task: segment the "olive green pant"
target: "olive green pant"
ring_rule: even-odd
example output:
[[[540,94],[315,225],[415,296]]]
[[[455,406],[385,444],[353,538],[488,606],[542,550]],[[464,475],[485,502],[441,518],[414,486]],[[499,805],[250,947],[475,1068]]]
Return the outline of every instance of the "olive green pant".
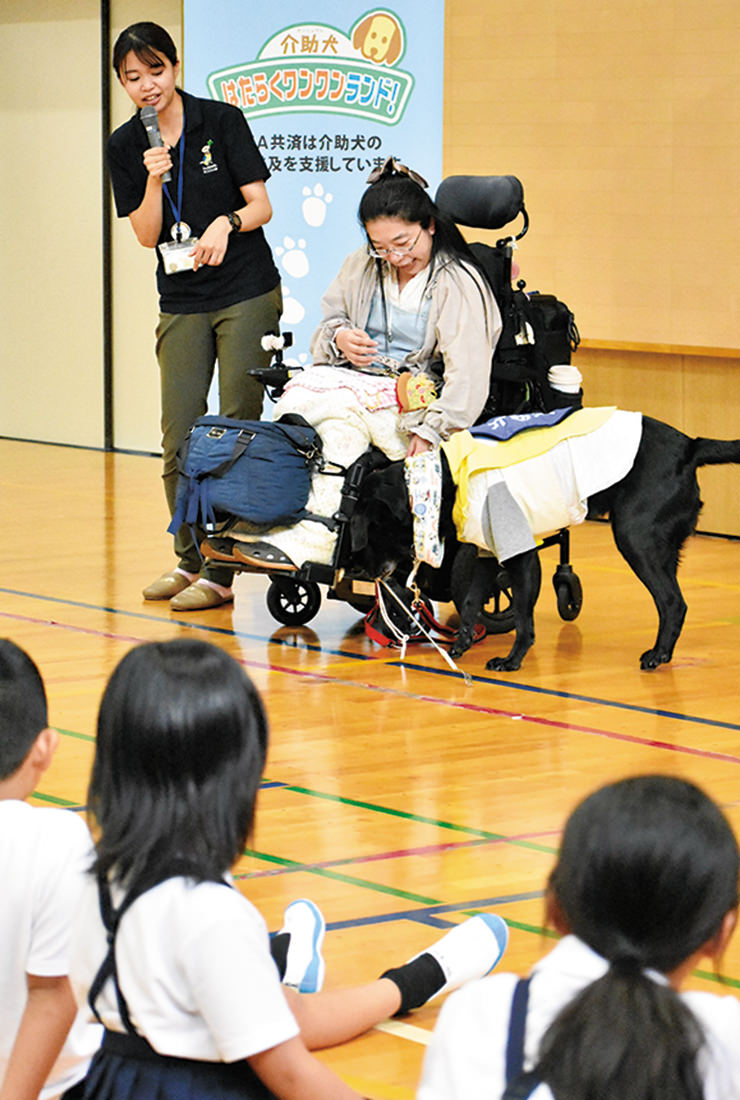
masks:
[[[213,312],[188,314],[161,314],[156,333],[156,351],[160,369],[161,389],[163,469],[164,490],[170,514],[174,513],[178,478],[177,453],[194,421],[207,412],[207,399],[217,360],[220,415],[238,419],[260,419],[264,394],[263,386],[246,372],[250,369],[269,366],[272,354],[263,350],[260,342],[264,333],[277,332],[282,308],[280,285],[268,293]],[[174,550],[180,567],[191,573],[198,573],[219,585],[230,586],[234,571],[224,566],[202,562],[198,548],[204,534],[195,528],[195,541],[188,525],[182,525],[174,538]]]

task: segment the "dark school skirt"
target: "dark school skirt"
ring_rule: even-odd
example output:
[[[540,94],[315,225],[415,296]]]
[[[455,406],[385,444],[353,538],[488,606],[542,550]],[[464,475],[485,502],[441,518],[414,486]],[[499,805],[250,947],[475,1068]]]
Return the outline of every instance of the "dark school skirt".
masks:
[[[137,1036],[106,1031],[102,1044],[94,1058],[84,1082],[83,1100],[245,1100],[275,1100],[274,1094],[262,1083],[246,1061],[231,1063],[215,1063],[158,1054],[146,1040]]]

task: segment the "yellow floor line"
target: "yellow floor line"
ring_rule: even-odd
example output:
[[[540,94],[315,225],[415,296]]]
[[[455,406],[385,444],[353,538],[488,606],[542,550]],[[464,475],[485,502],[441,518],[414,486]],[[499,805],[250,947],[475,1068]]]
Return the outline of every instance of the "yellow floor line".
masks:
[[[399,1021],[395,1020],[389,1020],[376,1025],[376,1030],[383,1031],[422,1045],[428,1045],[431,1039],[432,1034],[429,1030]]]

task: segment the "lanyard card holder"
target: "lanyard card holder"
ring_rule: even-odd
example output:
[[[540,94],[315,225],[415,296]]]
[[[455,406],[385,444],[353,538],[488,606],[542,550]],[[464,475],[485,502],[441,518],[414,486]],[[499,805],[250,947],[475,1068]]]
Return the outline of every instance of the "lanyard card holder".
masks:
[[[158,247],[163,262],[165,273],[171,275],[194,269],[194,258],[191,254],[199,238],[188,238],[187,240],[162,243]]]

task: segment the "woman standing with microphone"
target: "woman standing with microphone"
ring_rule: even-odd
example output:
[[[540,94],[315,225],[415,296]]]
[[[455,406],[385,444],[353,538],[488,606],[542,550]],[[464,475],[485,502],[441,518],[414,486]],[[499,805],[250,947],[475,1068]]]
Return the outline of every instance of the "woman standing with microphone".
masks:
[[[262,409],[263,388],[246,370],[270,363],[259,341],[266,332],[277,332],[282,306],[279,274],[261,227],[271,219],[272,211],[265,184],[270,175],[241,111],[236,107],[189,95],[176,86],[180,65],[174,42],[168,32],[155,23],[141,21],[121,32],[113,48],[113,69],[138,111],[108,138],[107,156],[118,217],[128,217],[141,246],[157,249],[157,283],[161,308],[155,340],[161,378],[163,477],[168,507],[173,514],[177,482],[176,454],[194,420],[205,413],[216,359],[219,363],[220,415],[243,419],[258,419]],[[233,600],[231,568],[210,562],[204,565],[188,528],[183,526],[174,538],[177,565],[143,590],[146,600],[169,600],[173,611],[190,611],[216,607]]]

